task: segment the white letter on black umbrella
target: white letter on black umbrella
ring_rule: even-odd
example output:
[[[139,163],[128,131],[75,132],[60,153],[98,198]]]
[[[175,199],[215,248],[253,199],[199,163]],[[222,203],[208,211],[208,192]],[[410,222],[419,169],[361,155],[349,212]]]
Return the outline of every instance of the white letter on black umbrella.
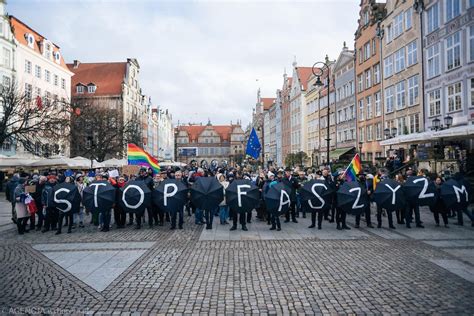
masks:
[[[417,183],[421,181],[424,181],[424,185],[422,190],[419,195],[420,200],[421,199],[425,198],[434,197],[434,193],[430,193],[426,194],[426,193],[428,189],[428,184],[429,184],[427,179],[425,178],[421,178],[414,180],[413,183]]]
[[[396,203],[396,191],[402,187],[399,185],[394,189],[387,184],[384,185],[392,191],[392,205],[395,205]]]
[[[166,183],[164,186],[164,206],[167,206],[167,201],[168,197],[172,197],[173,196],[177,193],[178,189],[177,185],[173,183]],[[170,192],[168,192],[168,188],[171,187],[174,189]]]
[[[145,194],[144,192],[139,186],[131,184],[123,190],[122,200],[125,206],[130,209],[138,209],[142,204],[144,202]],[[126,197],[126,192],[131,188],[135,189],[140,192],[140,198],[139,202],[135,205],[132,205],[128,204],[125,197]]]
[[[325,203],[324,199],[320,197],[318,193],[316,192],[315,187],[318,186],[324,187],[327,191],[327,187],[325,184],[321,183],[314,183],[311,188],[312,191],[315,196],[319,201],[320,199],[321,205],[319,206],[313,206],[311,200],[308,200],[308,202],[309,206],[313,209],[321,209],[324,207]]]
[[[288,194],[285,190],[281,190],[280,193],[280,204],[277,213],[280,213],[282,209],[283,206],[287,204],[290,204],[290,198]],[[283,197],[286,196],[286,201],[283,201]]]
[[[99,206],[98,207],[98,202],[97,198],[99,186],[106,186],[106,183],[91,183],[90,186],[94,186],[94,205],[97,209]]]
[[[461,195],[459,195],[464,193],[466,198],[466,202],[470,201],[469,200],[469,196],[467,191],[464,185],[461,186],[461,188],[457,187],[458,186],[453,185],[453,188],[457,198],[457,202],[460,203],[461,203]]]
[[[241,196],[243,195],[247,195],[247,191],[242,191],[241,188],[251,188],[251,186],[247,184],[243,184],[245,185],[238,185],[237,188],[238,206],[241,207],[242,207],[242,203]]]
[[[66,209],[62,209],[58,207],[57,208],[63,212],[68,212],[72,209],[72,205],[68,200],[60,199],[57,198],[58,193],[62,192],[66,192],[67,195],[70,191],[69,189],[65,188],[61,188],[54,192],[54,202],[58,204],[66,204],[67,206],[67,208]]]
[[[355,200],[353,205],[352,208],[355,209],[363,208],[364,206],[364,204],[360,205],[357,205],[360,199],[361,195],[361,188],[359,187],[355,188],[351,188],[349,191],[349,192],[353,193],[351,192],[357,191],[358,193],[356,200]]]

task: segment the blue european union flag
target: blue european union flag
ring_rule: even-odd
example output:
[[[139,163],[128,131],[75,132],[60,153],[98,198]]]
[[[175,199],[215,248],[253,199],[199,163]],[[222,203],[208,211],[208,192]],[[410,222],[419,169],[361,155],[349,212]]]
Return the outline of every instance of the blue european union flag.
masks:
[[[258,138],[257,134],[254,128],[253,127],[247,143],[246,154],[254,158],[254,159],[258,159],[261,149],[261,145]]]

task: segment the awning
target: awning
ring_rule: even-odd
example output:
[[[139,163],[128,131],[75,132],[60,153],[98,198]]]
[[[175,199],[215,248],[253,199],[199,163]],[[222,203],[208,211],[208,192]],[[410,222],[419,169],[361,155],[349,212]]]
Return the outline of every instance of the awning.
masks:
[[[474,125],[464,125],[462,126],[458,126],[438,131],[428,131],[424,132],[398,136],[394,138],[389,139],[379,142],[383,146],[411,143],[424,143],[443,138],[449,139],[451,137],[474,136]]]
[[[339,157],[345,154],[354,149],[356,148],[354,147],[347,147],[345,148],[338,148],[331,151],[330,152],[330,159],[339,159]]]

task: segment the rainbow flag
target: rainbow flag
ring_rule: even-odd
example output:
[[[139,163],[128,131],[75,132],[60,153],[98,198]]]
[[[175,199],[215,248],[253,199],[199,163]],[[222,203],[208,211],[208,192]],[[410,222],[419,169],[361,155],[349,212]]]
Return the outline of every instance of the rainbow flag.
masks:
[[[344,176],[347,182],[355,181],[357,180],[357,176],[362,170],[361,160],[360,159],[359,154],[356,153],[350,164],[348,166],[345,171]]]
[[[128,162],[129,165],[138,165],[152,168],[154,172],[155,173],[156,173],[160,172],[160,168],[157,159],[156,159],[145,151],[136,145],[135,144],[131,144],[129,143],[127,148]]]

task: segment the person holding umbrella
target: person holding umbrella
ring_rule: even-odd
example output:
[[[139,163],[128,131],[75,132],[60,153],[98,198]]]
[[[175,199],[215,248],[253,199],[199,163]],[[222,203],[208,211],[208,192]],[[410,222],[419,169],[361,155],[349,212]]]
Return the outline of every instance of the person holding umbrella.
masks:
[[[126,220],[126,214],[120,203],[115,203],[114,208],[114,215],[115,223],[119,229],[124,228],[125,228]],[[116,201],[119,201],[120,197],[120,189],[124,187],[126,183],[124,178],[123,176],[119,176],[115,184],[112,185],[116,188]]]
[[[387,178],[380,182],[377,186],[373,196],[377,206],[377,216],[378,228],[382,228],[382,211],[384,208],[387,212],[387,215],[389,224],[389,228],[394,229],[393,222],[392,212],[398,209],[402,209],[405,204],[405,199],[402,188],[401,184],[394,180]]]
[[[367,176],[363,173],[359,173],[358,176],[358,181],[362,188],[367,194],[369,201],[365,207],[363,211],[366,220],[366,224],[368,228],[374,228],[374,227],[371,223],[371,215],[370,200],[372,193],[372,184],[368,185],[366,177]],[[359,228],[360,226],[361,213],[360,213],[356,215],[356,219],[355,228]]]
[[[440,222],[439,215],[441,214],[445,228],[449,228],[448,223],[448,211],[441,196],[441,189],[443,182],[442,178],[439,176],[437,176],[434,182],[436,187],[436,201],[433,206],[430,206],[430,209],[433,213],[437,228],[438,226],[439,228]]]
[[[336,205],[336,221],[337,227],[335,227],[339,230],[350,230],[351,228],[347,226],[346,221],[346,211],[342,207],[338,206],[338,198],[339,200],[337,193],[342,187],[345,181],[344,174],[342,170],[339,175],[335,184],[336,192],[335,197],[333,200],[333,204]]]
[[[42,196],[43,214],[45,218],[45,224],[42,233],[46,232],[50,230],[56,230],[57,226],[57,211],[53,203],[53,198],[52,198],[54,187],[57,181],[55,175],[48,175],[47,182],[44,187],[42,192]]]
[[[212,176],[208,177],[199,177],[191,188],[191,198],[196,207],[205,211],[206,223],[206,229],[212,229],[213,216],[212,211],[216,209],[222,201],[224,197],[224,192],[222,186],[216,178]]]
[[[335,185],[334,181],[331,174],[329,166],[325,166],[323,170],[320,173],[319,179],[324,180],[328,188],[329,187],[334,187]],[[326,209],[324,212],[324,219],[330,221],[328,222],[332,223],[334,222],[336,207],[336,202],[335,200],[336,198],[335,193],[332,199],[331,208]],[[331,213],[331,217],[329,220],[329,210]]]
[[[285,223],[290,222],[290,213],[291,215],[291,219],[293,223],[299,223],[296,219],[296,190],[297,190],[299,186],[298,181],[295,177],[293,177],[291,168],[287,167],[285,170],[285,177],[281,180],[285,185],[291,189],[290,194],[290,199],[291,203],[286,214],[285,213],[286,220],[285,218]]]
[[[143,181],[144,183],[152,193],[154,186],[153,179],[150,177],[148,171],[146,167],[141,167],[139,171],[139,174],[135,181]],[[135,228],[138,229],[142,228],[141,227],[143,214],[139,212],[135,214],[137,223]],[[152,211],[149,206],[147,209],[149,220],[150,227],[153,225],[152,220],[153,216],[150,216],[151,213],[152,215]]]

